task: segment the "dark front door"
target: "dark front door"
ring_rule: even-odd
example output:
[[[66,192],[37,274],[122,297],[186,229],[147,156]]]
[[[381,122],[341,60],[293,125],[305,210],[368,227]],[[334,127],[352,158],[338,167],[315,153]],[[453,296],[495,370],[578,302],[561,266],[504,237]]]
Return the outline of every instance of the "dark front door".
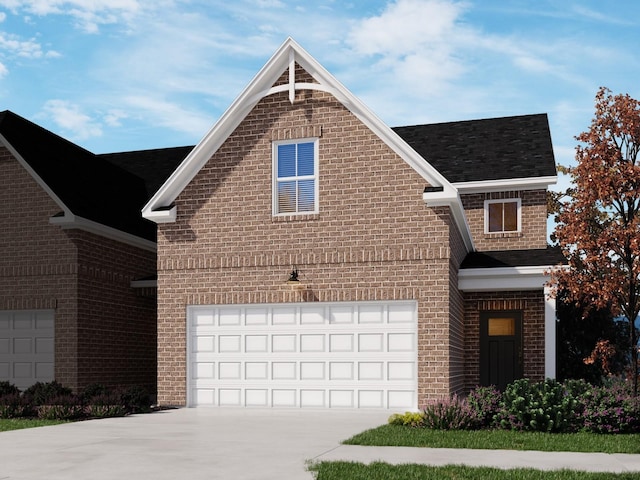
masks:
[[[493,311],[491,312],[481,312],[480,321],[480,383],[485,386],[494,385],[503,391],[508,384],[517,379],[522,378],[523,372],[522,327],[522,311]]]

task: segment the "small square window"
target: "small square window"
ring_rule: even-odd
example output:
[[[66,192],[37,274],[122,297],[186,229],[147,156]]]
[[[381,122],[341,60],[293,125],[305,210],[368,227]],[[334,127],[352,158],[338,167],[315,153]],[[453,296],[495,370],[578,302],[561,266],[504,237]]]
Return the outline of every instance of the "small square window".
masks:
[[[485,233],[496,233],[519,232],[520,228],[521,203],[519,198],[513,199],[489,200],[485,201]]]
[[[317,139],[274,142],[273,152],[274,172],[273,197],[273,209],[274,215],[309,213],[318,213],[318,158]]]

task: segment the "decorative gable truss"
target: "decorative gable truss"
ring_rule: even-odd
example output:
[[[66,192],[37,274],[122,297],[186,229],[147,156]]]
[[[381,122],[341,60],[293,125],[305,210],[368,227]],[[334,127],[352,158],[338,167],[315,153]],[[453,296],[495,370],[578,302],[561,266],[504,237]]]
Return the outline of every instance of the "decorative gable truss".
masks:
[[[277,93],[288,92],[290,102],[295,103],[296,92],[303,90],[318,90],[331,94],[425,179],[429,186],[423,194],[423,199],[429,207],[445,206],[449,207],[468,251],[474,251],[474,245],[458,191],[451,183],[339,82],[298,44],[293,39],[288,38],[198,144],[141,211],[144,217],[157,223],[170,223],[176,220],[177,208],[174,204],[176,198],[261,99]],[[298,82],[296,76],[296,63],[310,74],[317,83]],[[274,85],[286,70],[288,73],[288,81],[280,85]]]

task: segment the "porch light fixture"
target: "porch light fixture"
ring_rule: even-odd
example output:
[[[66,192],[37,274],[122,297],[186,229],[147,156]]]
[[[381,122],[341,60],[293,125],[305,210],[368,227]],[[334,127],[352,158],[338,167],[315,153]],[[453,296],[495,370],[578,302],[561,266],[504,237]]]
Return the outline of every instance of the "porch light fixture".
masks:
[[[293,266],[288,278],[287,283],[290,284],[299,284],[300,282],[299,278],[299,273],[296,267],[294,266]]]
[[[299,276],[299,272],[297,268],[293,266],[288,278],[286,282],[290,287],[291,289],[296,290],[303,290],[308,288],[304,283],[300,281]]]

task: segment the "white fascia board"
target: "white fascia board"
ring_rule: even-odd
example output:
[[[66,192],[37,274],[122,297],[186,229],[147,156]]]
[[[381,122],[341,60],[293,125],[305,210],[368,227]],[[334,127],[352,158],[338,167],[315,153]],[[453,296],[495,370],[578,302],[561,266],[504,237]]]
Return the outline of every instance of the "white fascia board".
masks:
[[[60,226],[63,229],[77,229],[85,231],[139,248],[149,251],[155,252],[157,249],[157,243],[93,221],[85,218],[66,213],[61,216],[50,217],[49,222],[54,225]]]
[[[475,292],[509,291],[526,290],[542,290],[551,279],[546,273],[554,267],[550,265],[545,266],[504,267],[494,268],[461,269],[458,273],[458,287],[460,291]]]
[[[460,198],[457,192],[453,189],[449,190],[445,189],[441,191],[429,192],[423,192],[423,200],[427,206],[432,207],[441,207],[439,206],[449,207],[461,234],[463,241],[468,252],[474,251],[475,247],[466,215]],[[454,190],[453,194],[450,190]]]
[[[58,206],[63,211],[65,216],[72,215],[70,210],[64,203],[55,193],[36,172],[31,166],[10,143],[1,133],[0,136],[0,141],[11,153],[18,161],[21,166],[33,177],[36,182],[49,196]]]
[[[516,191],[540,189],[547,189],[549,186],[557,183],[557,176],[549,176],[545,177],[522,178],[469,182],[458,182],[451,184],[462,194],[482,193],[508,191]]]
[[[321,87],[295,83],[295,88],[307,88],[320,89],[331,93],[427,181],[432,186],[442,186],[452,199],[457,197],[456,190],[441,174],[416,152],[389,127],[384,123],[298,44],[289,37],[281,46],[203,138],[144,207],[142,211],[142,216],[154,222],[161,218],[172,222],[166,214],[154,217],[155,212],[170,207],[181,192],[247,115],[264,96],[279,91],[286,91],[285,87],[272,88],[273,84],[294,61],[301,65],[314,79],[320,83]]]

